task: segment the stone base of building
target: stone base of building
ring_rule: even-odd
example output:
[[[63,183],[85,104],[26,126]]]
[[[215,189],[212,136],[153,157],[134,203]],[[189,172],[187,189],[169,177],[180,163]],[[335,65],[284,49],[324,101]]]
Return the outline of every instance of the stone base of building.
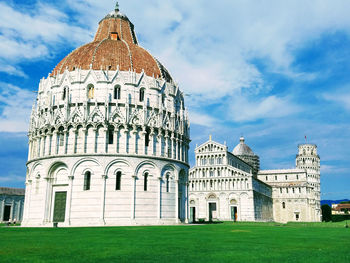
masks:
[[[77,220],[72,220],[69,222],[60,222],[56,223],[50,222],[42,222],[38,221],[22,222],[21,226],[24,227],[91,227],[114,226],[136,226],[159,225],[176,225],[181,224],[185,222],[175,218],[169,219],[149,219],[142,218],[138,219],[120,219],[116,220],[112,219],[98,220],[91,220],[87,221]]]

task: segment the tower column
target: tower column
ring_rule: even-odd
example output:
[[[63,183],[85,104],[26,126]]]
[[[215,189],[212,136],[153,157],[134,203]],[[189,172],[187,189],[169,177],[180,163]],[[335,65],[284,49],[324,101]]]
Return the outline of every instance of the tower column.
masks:
[[[160,130],[158,133],[157,139],[158,145],[158,149],[159,153],[158,156],[162,156],[162,135]]]
[[[100,223],[103,225],[105,225],[105,204],[106,188],[106,183],[107,175],[102,175],[102,181],[101,198],[101,208]]]
[[[175,214],[176,222],[179,223],[179,181],[177,178],[175,181],[175,194],[176,198],[175,196],[176,201]]]
[[[149,147],[148,154],[151,155],[155,155],[154,150],[154,141],[155,137],[154,128],[151,128],[150,136]]]
[[[71,225],[71,210],[72,196],[72,192],[74,176],[68,176],[69,180],[69,183],[67,195],[67,216],[66,221],[68,225]]]
[[[52,150],[53,155],[57,155],[58,151],[58,132],[56,129],[53,133],[52,147],[53,151]]]
[[[132,176],[133,180],[132,197],[131,214],[131,219],[135,219],[135,213],[136,197],[136,184],[137,176],[135,175]]]
[[[157,214],[159,220],[161,217],[161,211],[162,195],[162,178],[160,175],[158,178],[158,184],[159,182],[158,187],[158,209]]]
[[[83,135],[83,139],[82,152],[85,153],[87,152],[87,148],[86,150],[87,146],[86,144],[87,140],[87,130],[88,129],[84,128],[82,130]]]

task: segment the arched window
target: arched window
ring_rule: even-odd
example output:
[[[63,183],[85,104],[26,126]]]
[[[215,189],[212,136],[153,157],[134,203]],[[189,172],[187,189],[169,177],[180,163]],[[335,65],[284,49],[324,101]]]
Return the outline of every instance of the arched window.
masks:
[[[114,99],[115,99],[119,100],[121,97],[121,87],[118,85],[117,84],[114,88]]]
[[[150,138],[150,131],[147,127],[145,137],[145,146],[148,147],[149,146]]]
[[[147,191],[148,185],[148,173],[145,173],[144,176],[144,191]]]
[[[167,174],[166,177],[166,192],[169,192],[169,174]]]
[[[119,170],[116,175],[116,188],[114,189],[118,190],[121,190],[121,178],[122,174]]]
[[[282,202],[282,208],[285,209],[285,202]]]
[[[109,127],[108,132],[108,144],[113,144],[114,142],[114,127],[112,126],[113,127]]]
[[[139,94],[139,101],[141,102],[145,101],[144,100],[145,89],[143,88],[141,88]]]
[[[87,87],[87,95],[88,99],[93,99],[94,97],[94,86],[93,84],[89,84]]]
[[[64,87],[62,96],[62,100],[65,100],[67,96],[67,87]]]
[[[58,146],[64,146],[64,128],[62,127],[60,127],[58,131]]]
[[[85,192],[86,190],[90,190],[91,180],[91,172],[89,171],[87,171],[84,176],[84,188]]]

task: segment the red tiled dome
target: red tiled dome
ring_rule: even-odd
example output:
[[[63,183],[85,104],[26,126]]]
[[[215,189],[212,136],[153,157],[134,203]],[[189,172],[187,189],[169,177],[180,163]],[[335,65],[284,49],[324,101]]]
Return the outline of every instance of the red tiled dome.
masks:
[[[147,51],[138,45],[137,39],[134,30],[134,26],[125,15],[121,14],[117,8],[114,12],[108,14],[105,18],[101,20],[93,42],[89,43],[78,48],[65,57],[54,69],[50,75],[53,76],[63,73],[66,69],[72,71],[78,68],[85,70],[93,69],[94,70],[117,70],[118,65],[120,71],[127,71],[129,70],[141,73],[143,69],[147,76],[162,77],[170,82],[172,80],[170,75],[166,69]]]

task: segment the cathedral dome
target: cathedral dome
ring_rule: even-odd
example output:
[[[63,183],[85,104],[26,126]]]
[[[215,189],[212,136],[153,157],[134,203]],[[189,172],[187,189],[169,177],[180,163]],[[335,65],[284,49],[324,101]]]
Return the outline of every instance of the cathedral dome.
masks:
[[[172,79],[166,68],[146,50],[139,46],[136,35],[134,31],[134,26],[124,14],[120,13],[118,4],[113,12],[109,13],[99,22],[99,26],[93,41],[76,49],[66,56],[52,71],[51,76],[62,74],[65,70],[72,71],[79,69],[87,70],[91,69],[96,70],[108,70],[133,71],[140,73],[144,71],[147,76],[158,78],[163,78],[170,83]]]
[[[234,148],[233,153],[234,155],[238,156],[247,155],[254,156],[254,153],[249,146],[245,144],[245,140],[244,137],[241,137],[240,139],[240,143]]]

